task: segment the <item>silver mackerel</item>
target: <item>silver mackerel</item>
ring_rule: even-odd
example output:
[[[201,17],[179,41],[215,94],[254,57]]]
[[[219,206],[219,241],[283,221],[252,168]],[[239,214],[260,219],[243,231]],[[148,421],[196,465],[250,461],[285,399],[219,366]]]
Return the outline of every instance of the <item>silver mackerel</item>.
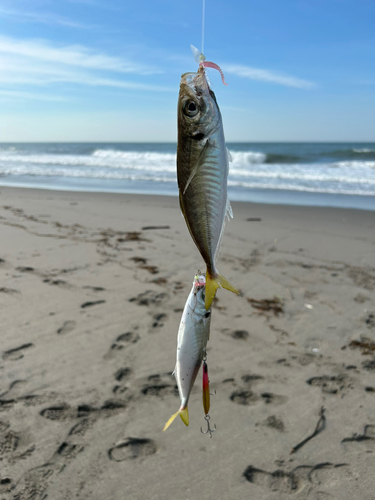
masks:
[[[206,77],[204,67],[200,66],[196,73],[185,73],[181,78],[178,105],[178,128],[177,173],[179,190],[180,206],[190,233],[207,266],[206,279],[206,297],[205,308],[209,309],[215,296],[217,288],[223,287],[235,293],[240,294],[217,270],[215,263],[223,234],[226,216],[232,215],[227,195],[227,181],[229,165],[228,153],[226,148],[221,114],[214,93],[210,88]]]

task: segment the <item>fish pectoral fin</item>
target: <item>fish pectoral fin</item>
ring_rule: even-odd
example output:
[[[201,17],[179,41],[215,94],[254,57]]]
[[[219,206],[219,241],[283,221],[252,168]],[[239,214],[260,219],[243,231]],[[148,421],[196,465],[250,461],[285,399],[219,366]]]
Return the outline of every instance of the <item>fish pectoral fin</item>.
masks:
[[[228,221],[231,219],[229,218],[233,218],[233,211],[231,206],[230,201],[231,200],[227,199],[226,210],[226,216]]]
[[[206,139],[206,141],[199,155],[199,157],[195,167],[193,169],[189,176],[183,191],[182,194],[185,195],[186,191],[190,184],[192,180],[198,171],[202,164],[204,160],[205,156],[205,152],[206,150],[209,146],[209,139]]]
[[[185,187],[182,194],[185,195],[185,193],[190,184],[196,173],[198,169],[199,165],[200,164],[197,164],[192,171],[188,179]]]
[[[228,162],[233,162],[233,159],[229,150],[228,149],[227,147],[226,150],[227,154]]]
[[[207,271],[206,278],[205,306],[207,311],[211,306],[216,294],[216,290],[220,287],[224,288],[238,295],[241,295],[241,292],[234,287],[225,277],[218,273],[215,278],[210,276]]]
[[[165,425],[163,431],[165,431],[172,423],[179,414],[182,420],[185,424],[187,427],[189,424],[189,419],[188,408],[186,407],[185,409],[179,410],[174,414],[172,415]]]

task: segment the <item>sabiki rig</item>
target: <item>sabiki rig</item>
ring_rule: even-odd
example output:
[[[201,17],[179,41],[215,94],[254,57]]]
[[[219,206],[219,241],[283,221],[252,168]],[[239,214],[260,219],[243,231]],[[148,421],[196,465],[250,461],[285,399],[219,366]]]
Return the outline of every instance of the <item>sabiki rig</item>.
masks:
[[[205,302],[205,297],[206,279],[204,275],[197,274],[194,278],[192,289],[187,299],[183,312],[178,332],[176,364],[175,369],[173,373],[176,379],[181,402],[179,410],[173,414],[165,425],[163,430],[167,430],[178,414],[187,427],[189,424],[188,401],[195,381],[203,360],[205,364],[205,369],[203,373],[204,384],[203,385],[203,403],[205,415],[208,415],[210,397],[207,370],[206,357],[206,347],[210,334],[211,308],[206,311]]]

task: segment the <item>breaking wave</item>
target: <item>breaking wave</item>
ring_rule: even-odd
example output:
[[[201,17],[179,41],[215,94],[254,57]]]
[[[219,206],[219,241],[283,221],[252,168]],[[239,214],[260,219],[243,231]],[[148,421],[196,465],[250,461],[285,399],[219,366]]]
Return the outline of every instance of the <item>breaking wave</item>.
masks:
[[[341,149],[335,149],[332,145],[290,144],[272,145],[259,143],[255,145],[239,144],[228,145],[232,159],[230,166],[228,185],[232,188],[285,190],[341,194],[375,195],[375,146],[358,144],[358,146],[347,145]],[[172,187],[172,182],[176,187],[176,146],[172,144],[157,145],[141,144],[122,145],[74,144],[5,145],[0,144],[0,177],[14,183],[45,182],[50,187],[54,182],[57,187],[62,184],[62,178],[74,187],[74,179],[81,179],[78,184],[84,187],[85,180],[96,179],[108,183],[121,190],[122,182],[150,182],[154,185],[166,183]]]

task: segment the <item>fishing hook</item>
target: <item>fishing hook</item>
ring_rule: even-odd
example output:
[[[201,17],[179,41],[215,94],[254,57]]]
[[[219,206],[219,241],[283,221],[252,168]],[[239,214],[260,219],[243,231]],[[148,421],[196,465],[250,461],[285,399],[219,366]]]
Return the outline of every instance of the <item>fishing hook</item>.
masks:
[[[210,438],[212,438],[212,433],[216,431],[216,424],[214,424],[214,428],[212,429],[211,430],[209,419],[210,421],[210,417],[207,413],[204,417],[205,421],[206,419],[207,426],[207,430],[205,431],[204,432],[201,426],[201,432],[202,434],[206,434],[208,433],[210,434]]]

